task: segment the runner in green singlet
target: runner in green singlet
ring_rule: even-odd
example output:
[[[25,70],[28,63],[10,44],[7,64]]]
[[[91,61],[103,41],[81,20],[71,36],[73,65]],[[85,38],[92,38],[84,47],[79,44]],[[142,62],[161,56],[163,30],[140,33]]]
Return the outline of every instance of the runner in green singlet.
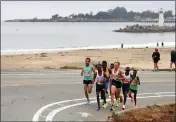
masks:
[[[90,94],[92,91],[92,87],[93,85],[92,84],[94,83],[93,78],[93,73],[95,73],[95,71],[93,67],[89,65],[91,64],[90,63],[91,59],[90,58],[86,58],[85,61],[85,65],[82,69],[81,74],[82,77],[84,75],[83,83],[84,85],[84,89],[85,95],[87,99],[87,103],[85,104],[90,104],[90,103],[88,92]]]
[[[132,98],[131,94],[134,93],[134,99],[135,103],[134,108],[136,108],[136,101],[137,103],[136,96],[137,98],[138,85],[140,85],[140,80],[138,75],[137,77],[137,70],[133,70],[133,74],[131,76],[132,80],[130,84],[129,97],[131,98],[131,102],[133,102],[133,96]]]

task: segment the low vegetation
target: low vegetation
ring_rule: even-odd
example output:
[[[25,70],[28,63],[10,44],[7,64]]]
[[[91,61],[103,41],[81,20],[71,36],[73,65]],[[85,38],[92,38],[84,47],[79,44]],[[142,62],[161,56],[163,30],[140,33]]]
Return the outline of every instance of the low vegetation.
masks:
[[[148,106],[144,108],[141,108],[124,112],[123,113],[113,114],[110,118],[109,116],[109,121],[114,122],[176,122],[176,103],[171,103],[173,104],[162,105],[158,105]]]

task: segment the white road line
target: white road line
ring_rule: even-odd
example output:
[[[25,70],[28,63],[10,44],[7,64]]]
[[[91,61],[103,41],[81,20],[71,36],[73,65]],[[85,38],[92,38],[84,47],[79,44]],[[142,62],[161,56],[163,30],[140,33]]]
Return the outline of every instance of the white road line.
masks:
[[[63,107],[66,105],[60,104],[56,104]]]
[[[56,105],[62,103],[70,102],[75,101],[86,100],[86,98],[80,98],[82,99],[78,99],[68,100],[62,101],[49,104],[45,106],[44,106],[37,111],[33,117],[33,121],[38,121],[39,119],[39,115],[41,115],[43,111],[49,107],[54,106],[52,105]],[[95,99],[96,97],[92,98],[89,99]]]
[[[77,99],[69,100],[61,101],[49,104],[44,106],[37,111],[34,115],[32,121],[39,121],[39,117],[42,113],[44,111],[48,108],[55,105],[63,103],[71,102],[76,101],[77,102],[83,100],[86,100],[86,98],[80,98],[82,99]],[[63,110],[67,108],[69,106],[64,106],[64,109],[63,108],[63,106],[61,110],[59,108],[59,111],[62,111]],[[140,93],[142,94],[137,94],[139,95],[144,94],[142,95],[147,94],[156,94],[154,93]],[[85,101],[84,103],[80,103],[82,104],[78,103],[76,105],[76,106],[79,105],[85,104]],[[175,92],[164,92],[167,93],[173,93],[175,97]],[[160,96],[149,96],[152,97],[162,97]],[[140,98],[147,98],[147,96],[145,97],[137,97]],[[91,99],[96,99],[96,97],[92,98],[89,99],[93,100]],[[75,104],[74,103],[74,107],[72,104],[71,108],[73,106],[74,108]],[[160,93],[165,93],[163,92],[157,92]],[[56,113],[58,111],[57,109]],[[51,118],[50,116],[49,119]],[[52,115],[53,117],[53,114]]]
[[[47,115],[49,116],[47,116],[45,121],[52,121],[53,117],[58,113],[66,109],[77,106],[85,104],[85,102],[81,102],[83,103],[78,103],[66,106],[59,108],[58,108],[54,110],[50,113]],[[158,97],[159,98],[164,96],[147,96],[145,97],[137,97],[139,100],[139,98],[143,99],[148,98],[154,98]],[[91,101],[91,103],[96,103],[97,101],[96,99],[95,101]],[[172,96],[170,95],[164,95],[167,96]],[[109,101],[110,101],[110,99],[106,100]],[[176,95],[171,95],[174,96]]]
[[[40,117],[46,118],[46,116],[40,115]]]

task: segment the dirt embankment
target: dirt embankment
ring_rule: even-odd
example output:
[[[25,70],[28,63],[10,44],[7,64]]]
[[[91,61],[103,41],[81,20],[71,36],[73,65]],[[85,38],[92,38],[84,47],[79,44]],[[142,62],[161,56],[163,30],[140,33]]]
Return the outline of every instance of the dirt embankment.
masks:
[[[111,115],[113,116],[109,118],[109,122],[176,122],[176,103],[171,103],[173,104],[162,105],[158,105],[148,106],[145,108],[141,108],[133,110],[127,111],[123,113]]]

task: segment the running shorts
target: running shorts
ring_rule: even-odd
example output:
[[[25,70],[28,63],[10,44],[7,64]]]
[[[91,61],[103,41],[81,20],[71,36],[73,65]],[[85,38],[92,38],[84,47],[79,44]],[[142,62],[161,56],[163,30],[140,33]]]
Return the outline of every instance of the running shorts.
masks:
[[[110,84],[116,86],[116,88],[121,88],[122,86],[122,85],[121,81],[118,81],[113,79],[112,82],[112,84]]]
[[[96,83],[96,92],[101,92],[101,99],[104,99],[105,95],[105,83],[100,84]]]
[[[92,84],[92,80],[83,80],[83,84],[89,85],[87,84]]]
[[[122,89],[123,95],[126,93],[130,92],[129,91],[130,84],[127,84],[123,83],[122,85]]]
[[[134,90],[130,89],[130,91],[134,93],[138,91],[136,90]]]
[[[152,60],[155,62],[153,63],[158,63],[159,60],[157,59]]]

